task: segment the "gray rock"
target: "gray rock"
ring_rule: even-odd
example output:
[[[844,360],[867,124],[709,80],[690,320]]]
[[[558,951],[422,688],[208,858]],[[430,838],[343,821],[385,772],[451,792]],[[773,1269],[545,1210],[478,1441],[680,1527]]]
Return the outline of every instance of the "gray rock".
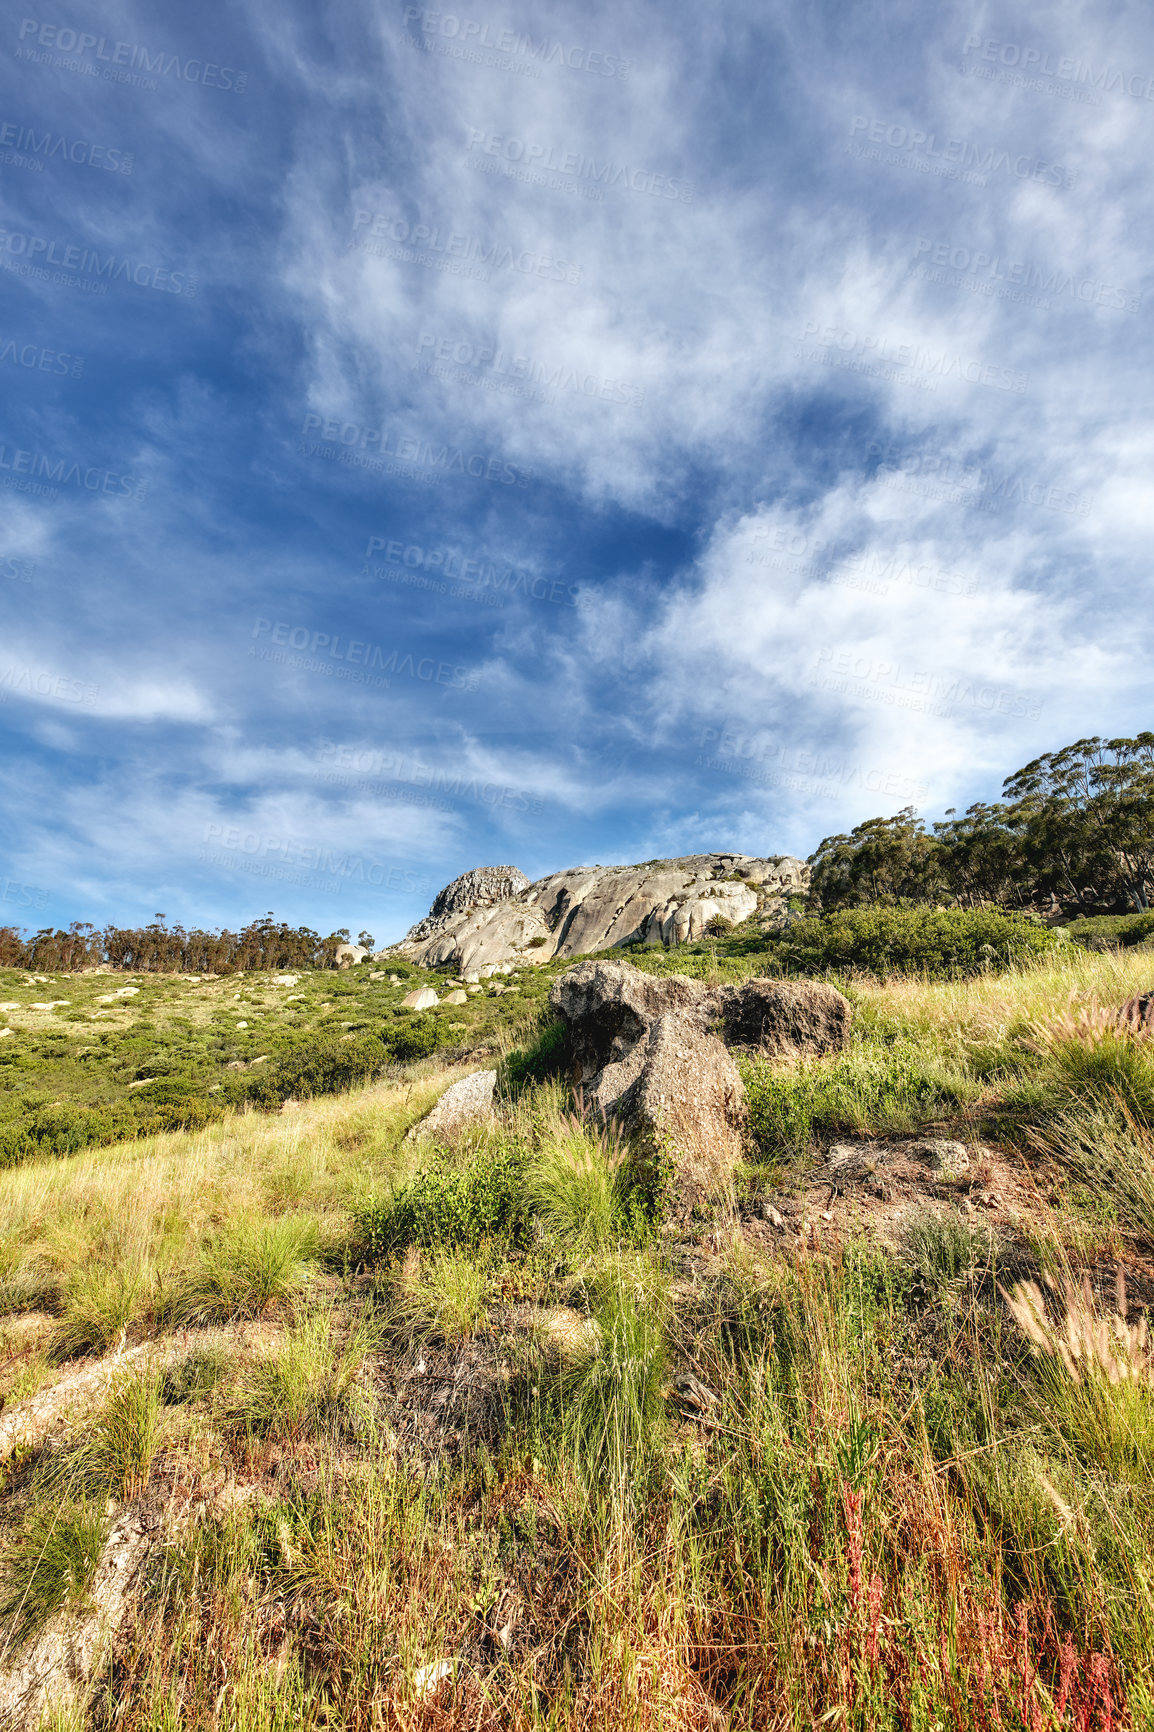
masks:
[[[436,990],[426,987],[417,989],[405,995],[401,1002],[402,1007],[420,1011],[434,1007],[440,1002]]]
[[[434,1136],[452,1138],[468,1125],[494,1121],[493,1095],[497,1077],[496,1069],[474,1073],[451,1085],[424,1119],[408,1133],[408,1137],[420,1140]]]
[[[345,944],[338,947],[335,953],[335,958],[339,966],[343,968],[357,965],[369,955],[368,949],[359,945]]]
[[[743,1084],[728,1052],[717,1038],[702,1031],[699,1018],[690,1010],[668,1010],[651,1025],[641,1051],[641,1064],[637,1077],[617,1103],[617,1117],[647,1151],[671,1159],[678,1205],[684,1211],[728,1191],[742,1150],[747,1108]]]
[[[853,1009],[841,993],[826,983],[809,980],[792,981],[757,978],[736,986],[725,986],[710,994],[710,1012],[721,1024],[721,1035],[727,1045],[754,1049],[768,1056],[806,1055],[817,1056],[841,1049],[847,1043]]]
[[[962,1142],[950,1139],[922,1139],[906,1145],[903,1152],[927,1162],[938,1177],[947,1181],[959,1179],[967,1175],[971,1167],[970,1153]]]
[[[640,1074],[651,1024],[668,1011],[699,1006],[707,995],[703,984],[680,975],[661,977],[646,974],[629,964],[601,961],[580,963],[556,980],[550,992],[550,1007],[567,1025],[575,1082],[580,1087],[586,1107],[608,1114]]]

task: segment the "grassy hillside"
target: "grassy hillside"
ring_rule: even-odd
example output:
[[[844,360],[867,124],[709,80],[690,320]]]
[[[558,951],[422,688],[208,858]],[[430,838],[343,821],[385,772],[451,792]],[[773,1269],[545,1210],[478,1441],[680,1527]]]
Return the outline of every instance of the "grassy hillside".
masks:
[[[733,1205],[677,1233],[664,1228],[624,1149],[574,1123],[558,1080],[525,1081],[499,1121],[441,1149],[403,1136],[455,1074],[433,1056],[352,1092],[12,1167],[0,1175],[0,1412],[1,1715],[18,1665],[95,1624],[90,1595],[118,1627],[88,1687],[52,1723],[104,1727],[584,1727],[1120,1728],[1154,1721],[1154,1369],[1141,1318],[1154,1297],[1154,1051],[1108,1032],[1098,1011],[1151,984],[1149,955],[1065,950],[1005,973],[950,981],[854,981],[855,1035],[845,1054],[804,1064],[746,1064],[754,1132]],[[298,984],[156,981],[109,1024],[127,1063],[132,1031],[174,1029],[219,1065],[272,1050],[272,1037],[393,1015],[400,990],[332,974]],[[469,1039],[504,1040],[535,1008],[510,996],[468,1006]],[[975,1158],[960,1179],[908,1158],[911,1134],[960,1137]],[[63,1036],[91,1043],[96,996],[120,983],[95,976],[42,994],[73,998]],[[690,967],[755,972],[749,959],[704,948]],[[109,1546],[129,1560],[130,1592],[109,1597]],[[829,1160],[833,1142],[865,1150],[858,1180]]]
[[[482,983],[463,1004],[415,1014],[400,1005],[412,988],[429,985],[445,997],[450,976],[444,971],[415,973],[402,963],[389,968],[213,976],[100,973],[33,975],[13,969],[0,974],[0,1165],[40,1149],[55,1153],[163,1129],[201,1126],[249,1097],[266,1106],[296,1094],[327,1092],[438,1049],[465,1051],[505,1045],[518,1028],[535,1022],[555,970],[526,969]]]

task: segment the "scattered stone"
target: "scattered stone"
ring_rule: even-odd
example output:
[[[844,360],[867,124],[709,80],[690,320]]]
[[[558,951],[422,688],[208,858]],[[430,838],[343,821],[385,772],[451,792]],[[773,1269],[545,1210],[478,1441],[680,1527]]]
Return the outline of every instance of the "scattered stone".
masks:
[[[296,974],[285,974],[275,977],[273,984],[284,987],[291,987],[298,984],[300,976]]]
[[[487,1070],[474,1073],[451,1085],[440,1098],[428,1115],[407,1133],[407,1139],[423,1139],[430,1136],[452,1138],[467,1126],[494,1120],[493,1094],[497,1078],[497,1070]]]
[[[355,966],[367,958],[370,954],[367,948],[357,945],[345,944],[338,947],[334,954],[338,965],[342,968]]]
[[[646,1041],[651,1024],[668,1011],[698,1006],[706,993],[702,983],[680,975],[661,977],[646,974],[627,963],[601,961],[580,963],[556,980],[550,992],[550,1008],[567,1023],[575,1076],[587,1107],[608,1114],[639,1075],[646,1058]]]
[[[468,994],[464,989],[459,989],[449,993],[442,1002],[448,1005],[462,1005],[468,1003]]]
[[[386,970],[374,970],[369,973],[369,978],[370,982],[376,982],[386,978]]]
[[[440,1001],[435,990],[426,987],[418,989],[405,995],[401,1002],[403,1007],[419,1011],[435,1007]]]
[[[779,1232],[785,1232],[787,1228],[787,1223],[779,1211],[772,1204],[765,1204],[763,1211],[764,1219]]]
[[[147,1077],[147,1078],[136,1080],[131,1082],[127,1085],[129,1089],[136,1089],[147,1085],[158,1080],[154,1077]]]

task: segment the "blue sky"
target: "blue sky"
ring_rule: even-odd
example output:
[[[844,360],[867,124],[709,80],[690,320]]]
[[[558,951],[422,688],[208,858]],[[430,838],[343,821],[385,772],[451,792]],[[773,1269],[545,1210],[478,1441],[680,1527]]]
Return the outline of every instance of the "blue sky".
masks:
[[[1154,148],[1154,18],[1144,5],[526,4],[465,0],[457,12],[402,4],[36,7],[0,22],[0,380],[0,707],[4,920],[235,923],[270,908],[291,921],[398,937],[445,881],[476,865],[511,862],[527,873],[715,849],[808,854],[823,836],[910,803],[930,815],[989,796],[1028,758],[1088,733],[1127,734],[1151,725],[1150,151]]]

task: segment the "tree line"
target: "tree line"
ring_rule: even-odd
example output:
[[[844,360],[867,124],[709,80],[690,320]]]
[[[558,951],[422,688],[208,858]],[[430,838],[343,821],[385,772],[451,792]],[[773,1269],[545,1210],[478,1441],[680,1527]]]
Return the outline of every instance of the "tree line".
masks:
[[[0,927],[0,966],[66,974],[100,966],[136,973],[178,972],[224,974],[263,970],[338,968],[337,952],[350,941],[347,928],[324,937],[306,926],[292,927],[270,913],[236,931],[211,931],[168,924],[161,913],[147,926],[132,928],[109,925],[99,930],[90,922],[73,921],[66,930],[46,926],[29,937],[13,926]],[[373,936],[362,931],[358,941],[371,951]]]
[[[1036,759],[1004,780],[1001,801],[970,805],[962,816],[948,808],[944,820],[927,828],[911,806],[892,816],[869,819],[847,833],[824,838],[811,858],[811,900],[819,911],[875,905],[926,904],[966,907],[991,906],[1073,917],[1148,911],[1154,898],[1154,731],[1128,738],[1086,738]]]

